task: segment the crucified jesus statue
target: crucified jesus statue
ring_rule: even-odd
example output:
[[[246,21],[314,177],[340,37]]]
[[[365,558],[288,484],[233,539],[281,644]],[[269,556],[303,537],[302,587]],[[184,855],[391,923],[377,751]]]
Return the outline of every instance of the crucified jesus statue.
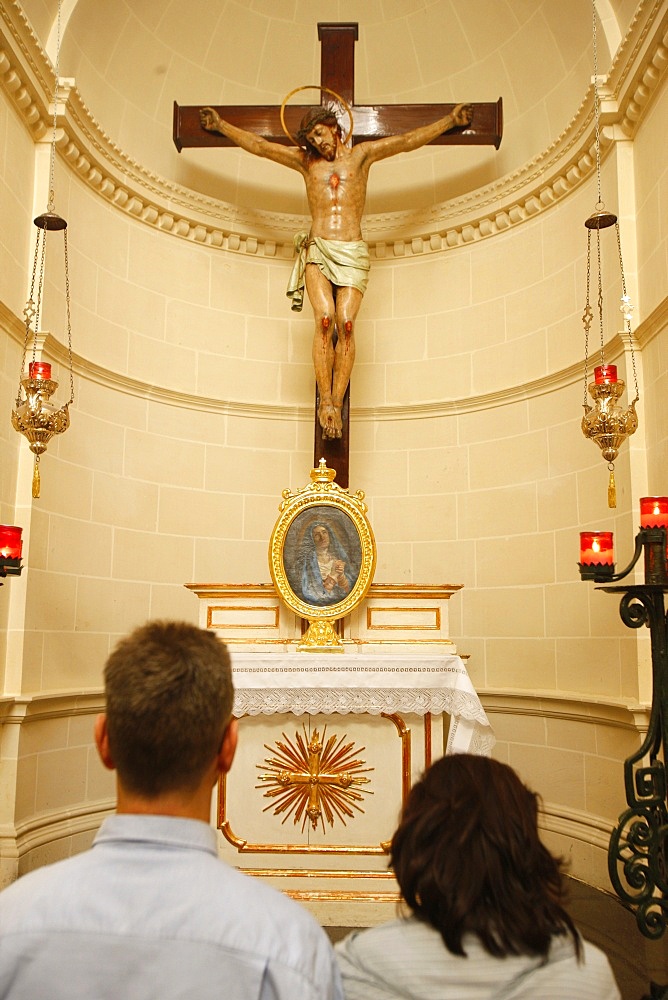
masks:
[[[361,222],[365,204],[369,169],[377,161],[421,147],[453,128],[469,126],[472,119],[472,105],[460,103],[448,114],[431,123],[400,134],[362,142],[350,147],[344,143],[340,125],[332,109],[322,106],[311,109],[303,118],[297,136],[300,148],[291,147],[266,139],[223,120],[212,107],[200,109],[200,124],[205,130],[220,133],[248,152],[296,170],[304,179],[311,218],[310,234],[300,234],[296,240],[299,257],[288,288],[295,309],[301,308],[304,285],[314,313],[315,327],[312,354],[320,401],[318,417],[324,439],[340,438],[342,433],[341,409],[355,358],[355,322],[368,281],[369,257],[367,245],[362,239]],[[336,348],[332,345],[335,329],[337,333]]]

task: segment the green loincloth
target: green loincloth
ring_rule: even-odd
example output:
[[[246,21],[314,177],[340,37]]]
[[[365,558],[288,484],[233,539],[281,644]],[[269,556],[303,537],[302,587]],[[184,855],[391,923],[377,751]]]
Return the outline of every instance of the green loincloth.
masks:
[[[370,263],[367,244],[363,240],[346,242],[313,237],[304,232],[300,232],[293,238],[298,255],[291,274],[286,293],[292,300],[291,310],[301,311],[303,305],[305,282],[305,271],[307,263],[315,263],[330,282],[337,287],[355,287],[364,295],[367,286]]]

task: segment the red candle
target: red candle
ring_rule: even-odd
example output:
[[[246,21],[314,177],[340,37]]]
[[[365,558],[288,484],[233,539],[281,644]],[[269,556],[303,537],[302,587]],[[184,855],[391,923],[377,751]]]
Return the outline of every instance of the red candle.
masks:
[[[23,528],[16,526],[0,525],[0,557],[17,559],[21,558],[22,544],[21,536]]]
[[[51,379],[51,364],[44,362],[29,362],[29,377],[36,379]]]
[[[617,371],[617,367],[614,365],[601,365],[594,368],[595,384],[606,384],[618,382]]]
[[[613,532],[580,532],[580,563],[584,565],[613,565]]]
[[[668,497],[644,497],[640,499],[640,524],[641,528],[658,528],[662,527],[668,529]]]

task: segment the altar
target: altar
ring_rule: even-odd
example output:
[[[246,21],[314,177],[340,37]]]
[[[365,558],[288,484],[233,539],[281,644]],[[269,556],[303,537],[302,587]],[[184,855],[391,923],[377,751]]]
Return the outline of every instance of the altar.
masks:
[[[405,714],[419,716],[425,725],[429,724],[427,717],[448,715],[447,736],[438,751],[447,753],[462,752],[489,754],[495,741],[489,722],[460,656],[413,652],[380,654],[352,652],[342,658],[326,653],[285,653],[233,652],[233,670],[235,689],[234,715],[239,718],[246,716],[289,714],[297,715]],[[433,758],[426,754],[425,766]]]
[[[187,585],[200,599],[200,626],[215,629],[230,649],[235,689],[234,714],[239,720],[239,746],[233,768],[219,786],[216,825],[220,832],[220,854],[237,867],[260,877],[310,906],[323,923],[362,924],[392,917],[386,904],[397,902],[396,884],[387,868],[387,849],[403,803],[414,780],[437,757],[453,752],[490,753],[495,741],[492,728],[465,666],[449,636],[447,603],[459,586],[373,585],[359,608],[340,623],[341,651],[331,652],[297,651],[306,625],[281,602],[272,585]]]

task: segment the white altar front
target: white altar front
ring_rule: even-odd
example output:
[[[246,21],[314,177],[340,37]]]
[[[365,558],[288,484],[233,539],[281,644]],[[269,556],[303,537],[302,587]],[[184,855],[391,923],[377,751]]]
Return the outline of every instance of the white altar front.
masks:
[[[373,585],[361,606],[339,625],[344,647],[340,652],[296,651],[305,626],[280,600],[271,584],[233,585],[187,585],[199,597],[201,627],[214,628],[230,647],[235,687],[234,715],[239,719],[239,746],[234,766],[219,788],[217,825],[221,832],[220,852],[232,864],[265,879],[311,907],[323,923],[362,924],[391,917],[386,904],[397,902],[396,884],[387,869],[387,849],[403,802],[415,778],[436,758],[450,752],[491,753],[495,735],[461,658],[449,637],[447,603],[459,587]]]
[[[234,651],[233,658],[235,693],[234,715],[238,717],[290,713],[294,715],[407,714],[420,717],[448,715],[449,719],[445,753],[464,752],[488,754],[494,745],[494,737],[489,722],[463,662],[458,655],[443,655],[414,652],[380,654],[351,652],[343,656],[326,653],[271,653]]]

